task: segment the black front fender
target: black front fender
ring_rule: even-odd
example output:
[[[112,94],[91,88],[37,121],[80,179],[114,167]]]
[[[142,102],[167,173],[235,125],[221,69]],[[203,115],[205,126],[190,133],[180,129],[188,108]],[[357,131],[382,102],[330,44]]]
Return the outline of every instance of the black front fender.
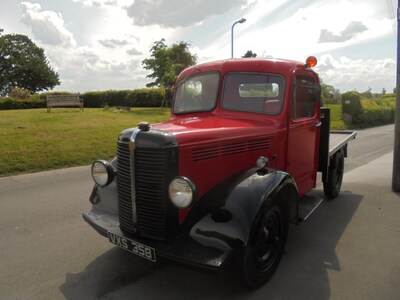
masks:
[[[254,225],[263,207],[268,207],[277,196],[283,189],[290,194],[290,197],[283,197],[282,201],[288,201],[288,206],[291,210],[290,215],[297,213],[297,188],[295,182],[289,174],[281,171],[270,169],[266,172],[252,169],[245,172],[233,176],[217,185],[213,188],[193,206],[191,211],[184,223],[183,228],[191,238],[203,245],[220,249],[228,253],[234,249],[246,245]]]

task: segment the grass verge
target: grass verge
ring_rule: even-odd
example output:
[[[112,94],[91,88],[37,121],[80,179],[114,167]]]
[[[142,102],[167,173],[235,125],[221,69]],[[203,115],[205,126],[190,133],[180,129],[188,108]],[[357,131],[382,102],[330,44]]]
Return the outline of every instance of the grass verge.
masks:
[[[15,110],[0,111],[0,176],[5,176],[89,164],[99,158],[110,159],[116,155],[116,140],[119,134],[123,129],[136,126],[138,122],[143,121],[153,123],[169,119],[169,109],[151,108],[136,108],[127,112],[114,109],[85,109],[83,113],[76,109],[54,109],[48,114],[45,109]]]
[[[331,121],[331,129],[334,130],[343,130],[348,129],[348,128],[347,124],[343,121],[342,112],[342,105],[340,104],[328,104],[324,106],[331,108],[331,115],[330,113]]]

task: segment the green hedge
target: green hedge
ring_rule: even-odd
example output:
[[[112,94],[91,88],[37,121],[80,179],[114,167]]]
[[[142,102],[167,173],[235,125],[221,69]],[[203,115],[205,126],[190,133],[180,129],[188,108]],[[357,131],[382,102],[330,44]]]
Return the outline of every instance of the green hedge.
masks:
[[[369,99],[362,99],[361,95],[358,92],[353,91],[342,94],[342,106],[344,117],[346,120],[346,115],[350,117],[352,124],[363,127],[367,126],[385,124],[389,124],[394,122],[395,98],[391,95],[386,96],[381,98]]]
[[[46,101],[46,96],[51,95],[68,95],[75,94],[70,92],[64,91],[58,91],[56,92],[46,92],[35,95],[32,96],[38,96],[41,100]]]
[[[117,106],[140,107],[160,107],[165,96],[165,90],[162,88],[144,88],[146,89],[126,90],[114,90],[94,92],[87,92],[79,95],[84,99],[84,106],[91,108],[99,108],[107,106]],[[60,95],[73,94],[68,92],[47,92],[39,94],[31,95],[31,98],[23,100],[11,98],[0,98],[0,110],[15,109],[21,109],[42,108],[46,107],[45,101],[47,95]]]
[[[385,100],[379,99],[370,100],[361,100],[363,112],[360,124],[361,125],[369,126],[372,125],[389,124],[394,122],[395,101],[388,101],[389,99]]]
[[[158,88],[156,89],[147,89],[125,90],[112,90],[101,92],[87,92],[80,95],[84,100],[85,107],[96,107],[94,108],[109,106],[117,106],[140,107],[160,107],[165,95],[165,90],[162,88]]]
[[[39,99],[41,98],[37,95],[33,95],[30,99],[16,99],[8,97],[4,98],[0,98],[0,110],[6,110],[23,109],[27,109],[42,108],[46,107],[45,102],[46,101]]]

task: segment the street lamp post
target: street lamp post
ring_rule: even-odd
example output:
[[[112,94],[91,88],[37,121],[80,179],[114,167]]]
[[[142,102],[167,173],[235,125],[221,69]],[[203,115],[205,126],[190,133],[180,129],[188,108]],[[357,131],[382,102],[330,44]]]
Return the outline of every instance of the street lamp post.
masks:
[[[233,51],[234,37],[234,33],[233,35],[234,30],[234,26],[238,23],[242,23],[246,22],[246,19],[245,18],[241,18],[241,19],[233,23],[232,27],[231,28],[231,58],[233,58]]]

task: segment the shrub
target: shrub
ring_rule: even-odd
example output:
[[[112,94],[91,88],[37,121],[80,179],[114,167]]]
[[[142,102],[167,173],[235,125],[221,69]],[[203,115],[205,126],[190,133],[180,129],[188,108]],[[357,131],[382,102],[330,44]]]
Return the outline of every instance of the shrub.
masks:
[[[144,88],[146,89],[126,90],[112,90],[100,92],[87,92],[81,95],[84,100],[85,107],[94,107],[96,108],[108,106],[117,106],[140,107],[160,107],[165,95],[165,90],[162,88],[152,89],[154,88]]]
[[[349,121],[353,124],[362,127],[375,125],[388,124],[394,122],[395,99],[394,94],[390,94],[384,95],[380,98],[363,99],[359,93],[355,91],[347,92],[342,95],[342,102],[343,116],[344,120]]]
[[[22,88],[14,87],[12,88],[11,89],[9,95],[10,98],[21,99],[29,99],[31,95],[30,94],[29,90],[24,89]]]
[[[147,107],[160,107],[165,96],[165,92],[164,88],[142,88],[144,89],[128,90],[119,90],[97,91],[87,92],[79,96],[84,99],[84,107],[99,108],[107,106]],[[45,104],[46,96],[51,95],[67,95],[73,93],[62,91],[60,92],[47,92],[30,96],[31,98],[24,101],[12,97],[0,99],[0,110],[9,109],[39,108],[47,106]]]
[[[29,99],[17,99],[9,97],[4,98],[0,98],[0,110],[7,110],[24,109],[43,108],[47,105],[45,105],[45,101],[41,100],[38,96],[35,97],[33,96]]]
[[[56,92],[46,92],[38,94],[37,95],[39,96],[41,100],[45,101],[46,100],[46,96],[51,95],[68,95],[73,94],[75,93],[71,93],[66,91],[58,91]]]
[[[361,100],[361,96],[358,92],[354,91],[350,91],[343,94],[342,95],[342,108],[343,116],[346,121],[349,121],[354,124],[359,124],[362,118],[363,111],[362,109]]]
[[[372,99],[370,100],[361,100],[362,107],[363,111],[362,117],[359,123],[359,125],[363,126],[367,126],[385,124],[394,123],[394,101],[377,99]]]
[[[380,98],[384,99],[388,99],[395,100],[396,98],[396,94],[394,93],[387,93],[380,96],[382,97]]]
[[[139,107],[160,107],[165,96],[165,91],[162,87],[157,89],[139,89],[134,91],[135,93],[135,98],[134,105],[132,106]]]
[[[81,96],[84,100],[84,106],[87,107],[98,108],[103,107],[107,105],[105,98],[105,92],[87,92],[81,95]]]

